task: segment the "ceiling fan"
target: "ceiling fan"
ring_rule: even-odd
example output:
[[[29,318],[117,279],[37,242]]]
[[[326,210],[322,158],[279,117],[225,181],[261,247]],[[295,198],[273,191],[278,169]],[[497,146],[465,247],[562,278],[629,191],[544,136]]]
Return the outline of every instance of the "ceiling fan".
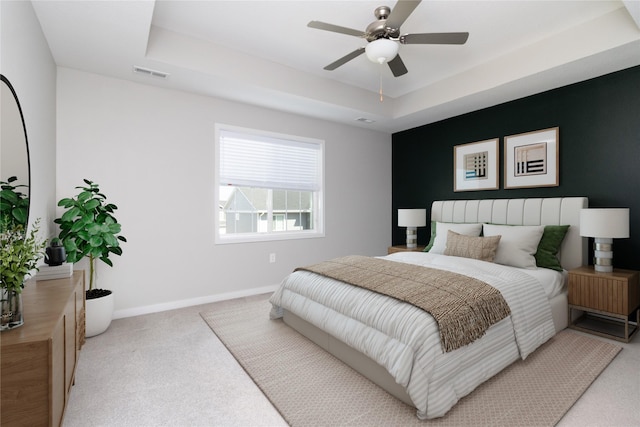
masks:
[[[367,26],[364,32],[357,30],[318,21],[310,21],[307,26],[313,28],[364,38],[369,42],[365,47],[361,47],[326,66],[324,70],[334,70],[364,53],[372,61],[380,64],[387,63],[396,78],[409,72],[398,54],[399,44],[463,44],[468,40],[469,32],[435,33],[401,34],[400,27],[419,4],[422,0],[399,0],[392,11],[387,5],[375,8],[374,14],[377,19]]]

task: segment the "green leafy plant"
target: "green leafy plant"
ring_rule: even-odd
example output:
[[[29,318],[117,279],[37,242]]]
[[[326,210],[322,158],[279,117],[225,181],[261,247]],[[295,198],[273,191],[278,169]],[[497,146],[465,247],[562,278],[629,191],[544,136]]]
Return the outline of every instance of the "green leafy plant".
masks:
[[[38,270],[38,261],[44,253],[46,241],[38,239],[38,235],[40,219],[37,220],[29,233],[25,235],[25,231],[22,225],[13,226],[5,224],[3,218],[2,229],[0,236],[0,263],[1,267],[0,272],[0,287],[9,291],[13,291],[20,294],[24,286],[24,280],[26,275],[33,270]]]
[[[0,181],[0,221],[2,225],[2,230],[14,230],[18,226],[22,226],[23,230],[26,228],[29,208],[29,197],[20,190],[21,187],[29,188],[27,185],[13,185],[19,179],[15,176],[11,176],[5,181]]]
[[[75,263],[85,257],[89,258],[89,274],[90,280],[87,298],[95,298],[97,294],[103,294],[103,290],[94,289],[95,263],[97,259],[112,267],[114,263],[108,258],[112,254],[120,256],[122,252],[119,242],[127,242],[126,238],[120,234],[121,226],[113,215],[118,206],[106,202],[106,196],[100,192],[99,185],[89,180],[84,179],[86,186],[79,186],[75,188],[81,190],[78,195],[72,198],[62,198],[57,205],[67,209],[62,216],[53,221],[60,226],[59,238],[62,242],[67,255],[67,262]]]

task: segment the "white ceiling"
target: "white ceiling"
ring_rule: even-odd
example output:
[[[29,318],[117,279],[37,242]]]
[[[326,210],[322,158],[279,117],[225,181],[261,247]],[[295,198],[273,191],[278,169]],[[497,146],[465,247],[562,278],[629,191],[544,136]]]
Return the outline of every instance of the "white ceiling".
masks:
[[[260,0],[254,1],[65,1],[45,0],[32,2],[57,65],[158,86],[225,98],[387,132],[399,131],[640,64],[640,1],[441,1],[423,0],[401,27],[402,33],[469,31],[470,37],[465,45],[401,45],[400,54],[410,73],[395,79],[386,65],[373,64],[363,55],[330,72],[322,67],[366,44],[365,39],[306,27],[308,21],[317,20],[363,31],[375,18],[372,11],[379,5],[395,6],[396,0],[318,1],[307,0],[287,1]],[[167,80],[133,73],[134,65],[169,73]],[[356,118],[370,118],[374,123],[360,123]],[[384,101],[380,102],[379,87],[383,87]]]

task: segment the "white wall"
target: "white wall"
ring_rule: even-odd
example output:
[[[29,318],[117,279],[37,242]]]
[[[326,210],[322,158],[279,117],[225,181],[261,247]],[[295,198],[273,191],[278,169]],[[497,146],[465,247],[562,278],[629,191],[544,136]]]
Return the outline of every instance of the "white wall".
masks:
[[[55,230],[52,223],[55,213],[55,159],[56,113],[55,108],[56,86],[56,67],[30,1],[0,1],[0,71],[10,81],[16,92],[20,102],[26,126],[31,162],[31,183],[30,194],[31,198],[30,219],[31,223],[37,218],[41,218],[41,236],[48,239]]]
[[[99,265],[98,286],[114,290],[116,301],[116,317],[120,317],[249,294],[273,289],[294,267],[346,254],[382,255],[391,241],[391,135],[222,100],[114,79],[59,67],[58,84],[57,199],[73,195],[84,177],[97,182],[109,199],[119,207],[117,217],[129,242],[123,244],[123,257],[114,257],[114,268]],[[216,205],[213,200],[214,126],[216,122],[325,140],[325,238],[242,244],[213,245],[213,217]],[[269,264],[269,253],[277,253],[277,263]]]

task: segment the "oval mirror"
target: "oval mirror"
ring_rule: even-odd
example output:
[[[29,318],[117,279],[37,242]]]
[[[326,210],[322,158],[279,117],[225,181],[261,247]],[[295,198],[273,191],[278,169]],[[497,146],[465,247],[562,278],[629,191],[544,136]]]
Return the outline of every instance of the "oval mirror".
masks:
[[[17,95],[12,85],[4,75],[0,75],[1,82],[0,97],[0,220],[1,227],[11,227],[22,226],[25,233],[28,224],[30,189],[30,171],[28,143],[24,119]]]

